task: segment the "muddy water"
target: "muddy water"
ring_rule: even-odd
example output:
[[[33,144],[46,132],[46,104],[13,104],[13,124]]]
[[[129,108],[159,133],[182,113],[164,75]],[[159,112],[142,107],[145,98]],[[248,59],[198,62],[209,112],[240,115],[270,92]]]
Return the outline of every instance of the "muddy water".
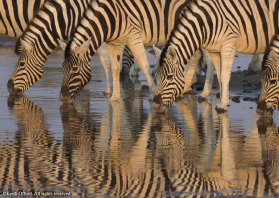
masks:
[[[200,104],[196,101],[198,92],[186,95],[172,106],[167,115],[157,115],[150,108],[148,89],[144,85],[141,91],[137,89],[138,83],[147,84],[141,75],[139,81],[127,79],[122,80],[121,98],[119,102],[109,102],[107,96],[103,95],[106,85],[103,70],[97,57],[93,57],[92,64],[97,65],[92,68],[93,74],[91,82],[78,97],[74,105],[62,105],[59,99],[60,86],[62,81],[61,56],[57,55],[50,58],[46,65],[43,78],[25,93],[24,97],[18,98],[9,97],[6,84],[18,57],[12,54],[0,55],[0,196],[11,193],[20,197],[24,195],[41,195],[53,197],[60,195],[76,197],[159,197],[226,196],[271,197],[279,193],[278,183],[279,179],[279,115],[278,110],[274,113],[273,120],[260,118],[256,112],[256,102],[240,99],[240,103],[231,102],[228,113],[224,114],[216,114],[215,107],[218,100],[214,94],[205,102]]]

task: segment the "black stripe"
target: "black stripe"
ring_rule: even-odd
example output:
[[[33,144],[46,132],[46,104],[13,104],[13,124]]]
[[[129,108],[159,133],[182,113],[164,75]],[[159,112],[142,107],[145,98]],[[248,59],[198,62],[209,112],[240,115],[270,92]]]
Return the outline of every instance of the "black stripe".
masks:
[[[231,4],[233,8],[236,12],[240,19],[241,23],[242,26],[247,39],[247,41],[246,39],[248,45],[249,45],[248,36],[249,38],[248,31],[249,31],[251,30],[247,30],[247,26],[245,21],[242,15],[241,14],[241,13],[238,8],[235,4],[234,1],[230,1]],[[233,14],[229,15],[233,18],[234,18],[234,21],[237,21],[237,19],[235,19]],[[230,12],[230,8],[225,9],[229,12]],[[222,4],[225,5],[225,4],[226,3]]]
[[[131,2],[136,10],[137,10],[138,15],[139,13],[140,19],[139,20],[141,21],[143,25],[142,26],[142,27],[146,27],[146,26],[145,22],[144,17],[141,10],[138,6],[138,5],[135,1],[131,1]],[[145,28],[144,29],[144,34],[147,35],[147,32]],[[151,33],[153,36],[153,31],[151,28]]]
[[[16,0],[12,0],[12,4],[14,13],[14,17],[17,24],[21,31],[22,33],[24,30],[19,19],[19,15],[18,14],[19,12],[17,2]]]
[[[159,38],[160,34],[160,22],[157,21],[160,21],[158,10],[162,8],[157,8],[157,7],[154,2],[155,1],[150,1],[151,4],[153,9],[151,10],[147,9],[146,12],[146,13],[150,15],[151,18],[151,13],[153,13],[154,12],[156,16],[157,22],[156,21],[157,27],[157,38]],[[151,23],[151,30],[153,26],[152,20]],[[169,20],[165,20],[165,22],[167,21]],[[154,37],[153,35],[152,33],[152,37]],[[167,19],[169,18],[164,18]],[[151,39],[152,41],[152,38]]]
[[[37,13],[40,7],[40,4],[42,0],[35,0],[34,6],[33,9],[33,16]]]
[[[59,26],[59,28],[55,27],[55,23],[52,23],[53,31],[55,38],[59,38],[58,30],[61,31],[62,29],[61,35],[65,35],[66,25],[65,20],[68,20],[64,18],[63,14],[63,10],[62,6],[55,1],[53,1],[53,6],[55,7],[55,11],[57,15],[56,21],[57,19]]]
[[[4,22],[2,14],[0,12],[0,20],[4,26],[5,29],[4,34],[5,34],[9,33],[7,31],[7,27],[5,23]]]
[[[29,22],[28,14],[29,2],[30,1],[27,0],[23,1],[23,11],[22,9],[23,12],[23,16],[26,24],[30,23]]]
[[[275,5],[274,14],[273,12],[274,19],[273,17],[274,23],[275,31],[278,35],[279,31],[279,24],[278,19],[279,15],[278,17],[279,13],[279,1],[277,0]]]
[[[207,21],[205,22],[201,22],[202,26],[203,25],[206,23],[208,24],[209,28],[214,26],[212,19],[212,16],[210,16],[209,11],[213,11],[212,12],[215,17],[215,19],[217,20],[218,19],[218,15],[215,11],[212,5],[208,2],[204,2],[210,9],[211,10],[206,10],[205,7],[197,5],[200,10],[202,11],[205,16]],[[216,22],[215,27],[215,35],[213,35],[213,30],[209,29],[208,31],[208,29],[204,27],[204,30],[205,32],[203,36],[204,37],[202,43],[205,43],[206,40],[209,39],[207,44],[215,42],[215,37],[217,40],[218,31],[218,24],[223,24],[222,21],[218,22],[216,21]],[[215,6],[217,6],[216,3]],[[213,3],[215,3],[214,1]],[[220,34],[220,31],[219,32]]]
[[[3,3],[4,10],[6,11],[6,18],[11,26],[12,29],[15,35],[16,35],[16,33],[13,25],[11,20],[9,11],[7,3],[8,2],[4,0]]]
[[[153,9],[154,10],[149,10],[147,5],[146,5],[145,1],[141,1],[142,4],[144,8],[142,9],[145,9],[140,12],[145,14],[145,16],[147,16],[149,23],[150,27],[143,26],[142,29],[143,27],[146,33],[149,31],[147,30],[149,30],[151,34],[149,35],[151,35],[151,39],[148,43],[152,41],[152,39],[154,36],[154,31],[153,24],[154,26],[155,22],[153,22],[151,11],[152,12],[156,11]],[[159,28],[159,24],[157,20],[157,25]],[[145,28],[148,28],[146,31]],[[151,0],[150,2],[152,2]],[[145,34],[147,35],[149,34]]]

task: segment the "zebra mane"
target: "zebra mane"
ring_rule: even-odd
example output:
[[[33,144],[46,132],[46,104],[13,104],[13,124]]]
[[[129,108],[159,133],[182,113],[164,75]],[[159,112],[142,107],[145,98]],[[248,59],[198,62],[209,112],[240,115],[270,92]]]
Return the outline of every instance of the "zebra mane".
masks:
[[[183,18],[187,18],[185,14],[185,13],[189,11],[192,12],[193,12],[193,10],[194,6],[192,6],[197,4],[197,2],[193,0],[191,0],[188,4],[184,6],[184,7],[181,11],[178,18],[175,22],[174,27],[171,32],[169,38],[175,38],[175,32],[177,31],[179,24],[180,26],[180,20],[178,19]],[[162,56],[163,57],[167,56],[166,55],[167,49],[171,44],[172,42],[173,44],[172,39],[168,39],[168,40],[163,50],[162,51],[160,58],[159,65],[160,66],[162,66],[163,62]]]
[[[71,55],[70,50],[71,52],[70,48],[71,44],[73,41],[71,38],[70,40],[67,44],[66,49],[65,47],[64,58],[66,59]]]
[[[44,4],[41,8],[37,9],[33,16],[32,20],[28,23],[28,25],[20,37],[21,39],[25,39],[24,38],[32,25],[35,26],[36,26],[37,29],[41,30],[41,32],[44,32],[45,29],[42,27],[38,27],[34,22],[37,18],[41,18],[38,14],[39,12],[44,11],[45,11],[46,7],[46,5],[51,6],[57,8],[55,5],[55,4],[59,4],[58,0],[46,0]],[[15,46],[14,52],[19,56],[22,51],[22,47],[20,41],[20,39],[18,39]],[[59,7],[59,9],[56,10],[58,11],[63,8],[61,7]],[[62,0],[64,1],[66,0]]]
[[[272,48],[272,43],[270,44],[269,45],[267,49],[265,54],[264,55],[262,63],[262,71],[267,68],[265,65],[265,61],[268,57],[271,51],[274,51],[270,48]],[[271,42],[276,39],[277,35],[278,33],[279,35],[279,31],[277,31],[277,34],[276,34],[272,37]]]
[[[20,55],[23,50],[22,47],[20,40],[21,39],[17,39],[14,50],[15,54]]]

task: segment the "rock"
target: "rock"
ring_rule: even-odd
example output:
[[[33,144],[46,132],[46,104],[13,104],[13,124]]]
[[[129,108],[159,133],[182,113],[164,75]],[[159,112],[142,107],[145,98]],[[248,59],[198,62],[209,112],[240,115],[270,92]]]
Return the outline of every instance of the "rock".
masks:
[[[240,103],[240,96],[234,96],[232,99],[232,101],[236,103]]]

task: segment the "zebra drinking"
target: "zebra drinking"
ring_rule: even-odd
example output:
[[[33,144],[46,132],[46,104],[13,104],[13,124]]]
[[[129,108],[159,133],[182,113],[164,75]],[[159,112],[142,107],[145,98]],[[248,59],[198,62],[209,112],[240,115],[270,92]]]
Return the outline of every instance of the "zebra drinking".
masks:
[[[262,0],[249,0],[245,1],[241,0],[210,0],[206,1],[200,0],[190,2],[181,13],[179,20],[174,29],[165,48],[162,53],[160,60],[160,67],[156,73],[157,86],[154,99],[153,107],[158,111],[165,111],[168,106],[172,104],[176,97],[180,95],[183,89],[184,79],[183,70],[188,61],[199,48],[205,48],[210,52],[215,66],[220,87],[221,97],[220,101],[215,108],[219,111],[227,111],[226,107],[229,103],[229,84],[232,64],[236,52],[255,54],[260,54],[264,53],[270,42],[273,36],[278,29],[278,20],[279,0],[273,0],[268,1]]]
[[[63,64],[64,73],[63,84],[61,90],[60,99],[65,102],[72,102],[83,86],[88,83],[90,76],[90,67],[89,62],[96,51],[103,42],[108,43],[108,49],[112,63],[113,81],[113,93],[110,100],[118,100],[120,96],[119,81],[119,59],[120,45],[124,44],[129,47],[146,78],[151,91],[151,98],[155,90],[155,86],[149,71],[149,64],[145,53],[144,46],[149,46],[154,45],[161,46],[165,44],[170,34],[172,28],[180,12],[189,1],[180,1],[176,0],[168,1],[162,0],[142,1],[129,1],[123,0],[121,1],[98,1],[92,2],[80,24],[77,28],[75,33],[68,45],[65,54],[65,60]]]
[[[15,69],[8,82],[7,86],[10,93],[14,95],[20,95],[42,77],[43,73],[43,66],[47,59],[53,51],[59,44],[59,40],[64,40],[69,38],[73,35],[74,30],[91,0],[55,0],[51,1],[47,1],[32,20],[27,28],[18,41],[15,51],[20,51],[20,57]],[[107,78],[109,78],[109,74],[110,62],[107,56],[107,48],[104,46],[98,50],[101,61],[107,74]],[[110,84],[108,83],[106,92],[110,92]]]
[[[263,64],[263,70],[261,82],[261,93],[259,98],[258,107],[259,110],[267,110],[267,112],[272,112],[278,107],[279,101],[279,34],[277,34],[273,39],[270,45],[270,47],[265,56]]]

